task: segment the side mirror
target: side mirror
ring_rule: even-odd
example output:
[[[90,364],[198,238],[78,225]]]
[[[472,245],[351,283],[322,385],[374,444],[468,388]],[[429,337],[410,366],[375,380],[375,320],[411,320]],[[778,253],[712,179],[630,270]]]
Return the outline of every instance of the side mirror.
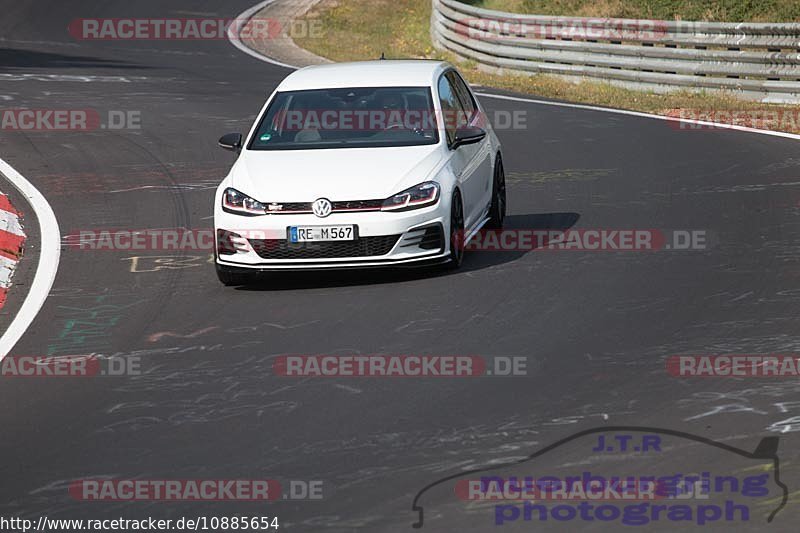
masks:
[[[453,150],[463,145],[467,145],[477,143],[483,140],[487,134],[482,128],[466,126],[457,129],[453,145]]]
[[[242,147],[242,133],[230,133],[223,136],[219,139],[218,144],[221,148],[232,151],[240,152]]]

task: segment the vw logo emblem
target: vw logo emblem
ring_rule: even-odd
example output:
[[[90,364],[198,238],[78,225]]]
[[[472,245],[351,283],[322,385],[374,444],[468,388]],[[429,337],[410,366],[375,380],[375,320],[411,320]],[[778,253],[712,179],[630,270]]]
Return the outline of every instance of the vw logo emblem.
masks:
[[[330,201],[324,198],[321,198],[312,203],[312,210],[315,215],[320,218],[324,218],[330,215],[332,210],[332,206]]]

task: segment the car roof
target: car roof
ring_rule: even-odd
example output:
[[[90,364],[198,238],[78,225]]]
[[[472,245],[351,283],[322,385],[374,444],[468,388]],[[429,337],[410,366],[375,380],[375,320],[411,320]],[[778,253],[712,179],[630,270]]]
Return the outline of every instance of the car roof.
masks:
[[[446,62],[435,60],[376,60],[368,61],[326,64],[307,67],[296,71],[283,80],[278,87],[277,91],[288,91],[352,87],[394,87],[431,86],[435,84],[441,72],[452,65]]]

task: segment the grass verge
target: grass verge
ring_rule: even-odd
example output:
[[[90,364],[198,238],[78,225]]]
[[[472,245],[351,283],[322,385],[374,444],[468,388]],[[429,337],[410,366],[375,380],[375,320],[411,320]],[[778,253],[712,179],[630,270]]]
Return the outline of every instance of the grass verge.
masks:
[[[456,63],[470,83],[478,86],[493,87],[546,98],[666,115],[710,120],[800,134],[800,106],[774,105],[744,100],[724,93],[682,91],[663,94],[625,89],[606,83],[587,81],[576,84],[554,76],[544,75],[531,76],[488,73],[478,69],[475,61],[458,62],[452,54],[434,50],[430,36],[431,0],[324,0],[303,18],[321,20],[324,30],[321,37],[296,38],[297,44],[318,55],[337,61],[352,61],[378,58],[384,51],[389,58],[415,58],[444,59]],[[578,0],[544,0],[550,4],[589,4]],[[488,0],[496,9],[500,0]],[[638,0],[625,0],[629,3],[646,3]],[[783,0],[771,0],[777,4]]]

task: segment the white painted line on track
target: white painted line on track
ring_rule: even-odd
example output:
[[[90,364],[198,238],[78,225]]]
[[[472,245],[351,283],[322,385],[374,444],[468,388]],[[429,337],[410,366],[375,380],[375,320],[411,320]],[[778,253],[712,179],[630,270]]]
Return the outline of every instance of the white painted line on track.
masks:
[[[583,104],[579,104],[541,100],[530,98],[501,95],[476,91],[475,95],[484,97],[512,101],[523,102],[535,104],[592,111],[604,112],[637,117],[707,126],[712,126],[718,129],[725,129],[774,136],[796,140],[800,140],[800,135],[796,134],[760,129],[737,125],[698,120],[679,117],[673,117],[621,109],[607,108]]]
[[[31,324],[43,305],[52,287],[57,273],[60,256],[60,230],[53,210],[43,195],[26,179],[10,165],[0,157],[0,171],[25,198],[33,209],[39,222],[40,244],[38,264],[26,298],[6,331],[0,337],[0,362],[10,352]]]
[[[262,61],[278,66],[291,69],[299,69],[296,66],[277,61],[254,50],[242,43],[238,35],[236,35],[234,28],[240,26],[236,24],[231,24],[228,28],[227,37],[231,44],[244,53]],[[236,17],[236,20],[249,20],[252,16],[265,7],[273,3],[276,0],[265,0],[244,11]]]

